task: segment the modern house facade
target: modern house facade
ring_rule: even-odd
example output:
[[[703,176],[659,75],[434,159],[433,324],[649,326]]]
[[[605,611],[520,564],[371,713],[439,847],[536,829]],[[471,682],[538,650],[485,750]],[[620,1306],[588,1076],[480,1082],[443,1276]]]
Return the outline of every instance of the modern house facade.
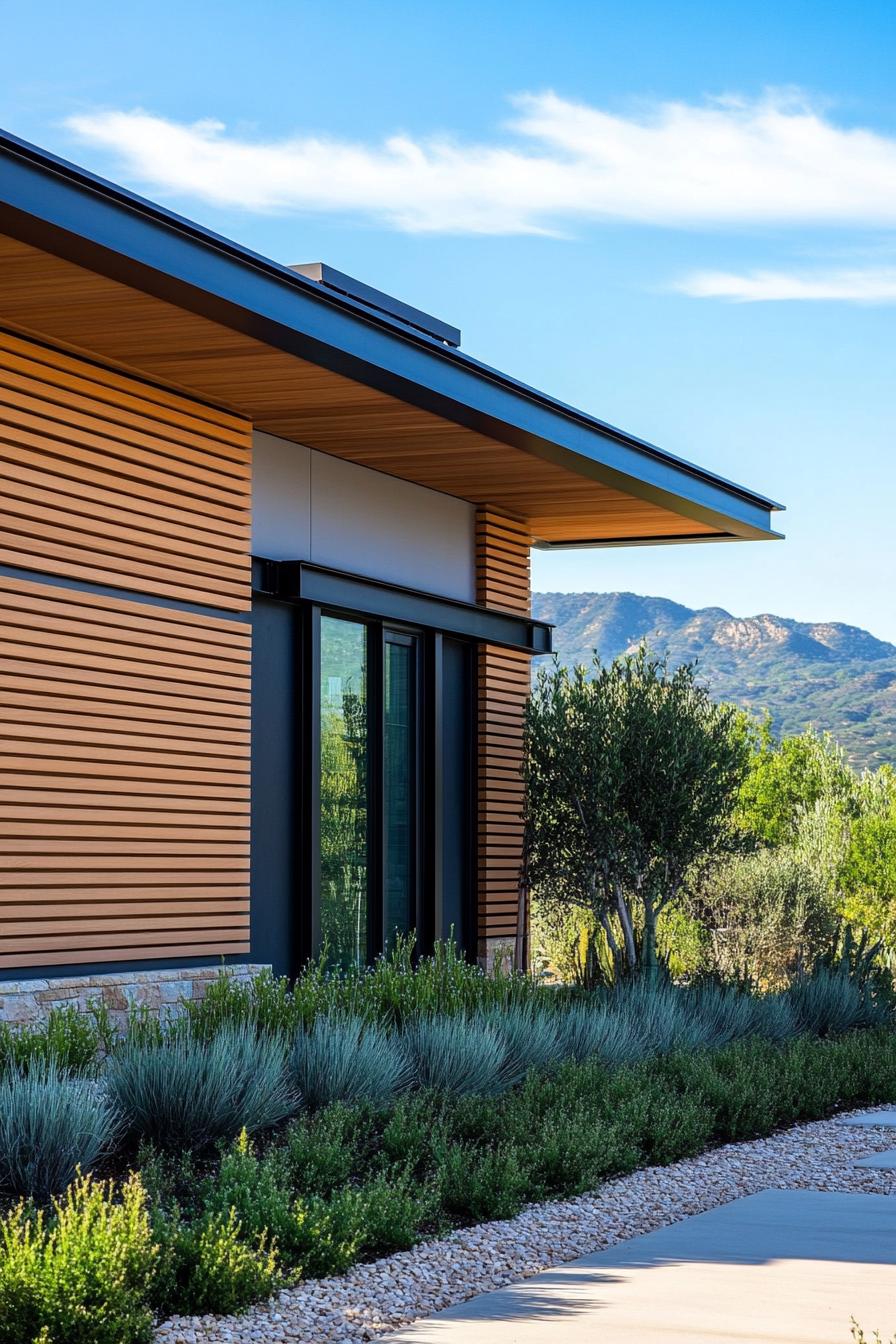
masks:
[[[450,935],[477,958],[519,941],[526,914],[519,894],[522,719],[532,655],[550,651],[550,628],[530,617],[529,549],[771,538],[774,504],[519,383],[463,354],[457,330],[325,266],[286,267],[261,257],[10,136],[0,136],[0,453],[4,482],[0,544],[2,779],[0,783],[0,1015],[25,1018],[41,1005],[104,991],[114,1007],[136,986],[156,1001],[199,985],[221,965],[269,965],[288,975],[324,946],[336,964],[364,963],[410,929],[423,949]]]

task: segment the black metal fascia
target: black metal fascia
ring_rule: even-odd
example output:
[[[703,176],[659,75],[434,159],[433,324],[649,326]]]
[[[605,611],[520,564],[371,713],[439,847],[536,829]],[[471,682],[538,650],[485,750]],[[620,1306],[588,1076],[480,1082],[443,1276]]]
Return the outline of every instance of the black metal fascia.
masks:
[[[0,132],[0,228],[17,238],[221,324],[592,479],[630,493],[740,538],[772,537],[769,513],[781,506],[543,394],[349,297],[325,287],[10,135]]]
[[[319,606],[443,632],[535,655],[552,653],[552,624],[481,606],[298,561],[275,560],[253,557],[253,590],[284,601],[305,601]]]

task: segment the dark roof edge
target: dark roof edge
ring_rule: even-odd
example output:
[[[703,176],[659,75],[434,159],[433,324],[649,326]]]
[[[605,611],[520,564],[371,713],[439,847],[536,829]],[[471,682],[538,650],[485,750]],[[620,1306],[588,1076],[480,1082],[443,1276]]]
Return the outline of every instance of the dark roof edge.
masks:
[[[269,343],[579,472],[625,490],[636,482],[645,498],[690,503],[689,514],[745,537],[770,536],[768,513],[783,506],[570,406],[347,296],[326,289],[296,272],[10,134],[0,130],[0,225],[19,237]]]

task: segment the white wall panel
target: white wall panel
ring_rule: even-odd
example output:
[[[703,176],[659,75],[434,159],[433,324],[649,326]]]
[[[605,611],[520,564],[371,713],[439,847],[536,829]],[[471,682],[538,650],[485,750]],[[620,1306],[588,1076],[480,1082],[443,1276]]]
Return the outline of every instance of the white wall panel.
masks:
[[[317,564],[466,601],[475,601],[475,509],[469,503],[263,433],[256,433],[253,466],[253,553],[273,559],[307,559]]]

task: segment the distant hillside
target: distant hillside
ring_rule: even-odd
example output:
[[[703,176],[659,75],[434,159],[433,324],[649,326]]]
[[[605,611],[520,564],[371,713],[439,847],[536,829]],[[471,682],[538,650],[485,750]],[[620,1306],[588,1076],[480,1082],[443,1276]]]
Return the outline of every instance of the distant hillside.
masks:
[[[830,732],[843,744],[855,766],[875,767],[885,762],[896,764],[896,645],[879,640],[865,630],[838,623],[805,623],[767,614],[738,619],[721,608],[692,609],[668,600],[625,593],[534,594],[534,615],[556,624],[554,645],[563,663],[590,662],[594,648],[606,660],[635,648],[643,638],[656,650],[668,653],[673,664],[697,659],[699,673],[717,698],[730,700],[758,714],[769,711],[777,732],[796,733],[810,724]]]

